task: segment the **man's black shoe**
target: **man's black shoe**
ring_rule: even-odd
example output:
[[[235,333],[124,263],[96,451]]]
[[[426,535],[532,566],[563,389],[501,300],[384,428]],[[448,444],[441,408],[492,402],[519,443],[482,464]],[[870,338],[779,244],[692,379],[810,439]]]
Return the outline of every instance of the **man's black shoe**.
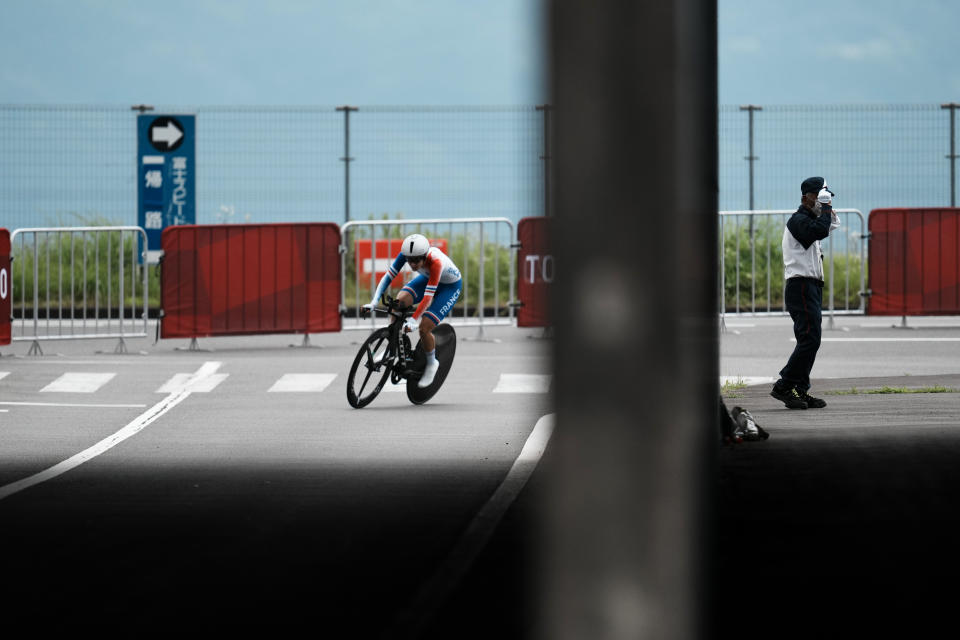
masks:
[[[811,396],[805,392],[800,392],[799,395],[802,400],[806,403],[808,408],[824,408],[827,404],[823,399],[817,398]]]
[[[794,388],[785,389],[775,385],[770,393],[770,395],[784,403],[787,408],[794,409],[808,409],[808,403],[804,401],[799,392]]]

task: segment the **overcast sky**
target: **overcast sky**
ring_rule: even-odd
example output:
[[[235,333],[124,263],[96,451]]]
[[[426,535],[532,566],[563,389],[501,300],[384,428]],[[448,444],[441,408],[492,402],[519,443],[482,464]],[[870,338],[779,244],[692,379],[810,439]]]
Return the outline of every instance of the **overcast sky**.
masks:
[[[320,105],[343,104],[384,105],[508,105],[542,103],[538,1],[517,0],[165,0],[158,2],[115,0],[0,0],[0,103],[77,103],[110,104],[143,103],[215,105]]]
[[[721,104],[896,103],[927,103],[960,102],[960,51],[957,33],[960,23],[960,0],[719,0],[719,95]]]
[[[0,5],[0,103],[252,105],[517,105],[543,102],[540,0],[166,0],[160,3],[117,0],[1,0]],[[960,101],[960,70],[956,31],[960,21],[960,0],[719,0],[719,75],[721,104],[878,103],[923,103]]]

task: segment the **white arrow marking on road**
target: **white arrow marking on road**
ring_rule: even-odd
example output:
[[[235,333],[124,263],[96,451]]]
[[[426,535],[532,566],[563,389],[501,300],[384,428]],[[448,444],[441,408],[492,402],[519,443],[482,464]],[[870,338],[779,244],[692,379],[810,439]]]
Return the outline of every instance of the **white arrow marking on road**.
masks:
[[[6,485],[0,486],[0,500],[30,487],[59,476],[98,456],[141,431],[191,395],[191,387],[199,385],[205,379],[214,375],[222,363],[218,362],[205,362],[181,388],[156,404],[120,430],[81,452],[43,471]]]
[[[183,132],[172,122],[168,122],[165,127],[151,127],[151,142],[165,142],[168,148],[172,147],[183,136]]]
[[[175,375],[156,391],[156,393],[176,393],[184,389],[196,393],[208,393],[212,391],[230,375],[228,374],[214,374],[197,379],[195,374],[183,373],[179,373]]]

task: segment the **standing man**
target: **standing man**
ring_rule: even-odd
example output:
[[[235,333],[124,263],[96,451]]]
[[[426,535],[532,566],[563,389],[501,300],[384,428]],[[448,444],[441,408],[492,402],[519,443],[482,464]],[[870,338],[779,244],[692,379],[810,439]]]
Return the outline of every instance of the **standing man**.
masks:
[[[839,227],[840,223],[832,208],[833,192],[828,189],[823,177],[810,177],[801,183],[802,204],[787,222],[782,241],[782,247],[785,270],[785,304],[793,320],[796,346],[770,394],[791,409],[823,408],[827,403],[823,400],[809,395],[810,375],[821,340],[822,291],[824,283],[823,258],[820,243],[834,229]]]

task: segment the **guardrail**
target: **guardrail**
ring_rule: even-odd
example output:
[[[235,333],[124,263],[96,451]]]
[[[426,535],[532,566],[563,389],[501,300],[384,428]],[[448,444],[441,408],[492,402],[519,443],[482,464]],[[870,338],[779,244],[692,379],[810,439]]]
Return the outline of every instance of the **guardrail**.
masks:
[[[350,221],[341,225],[341,263],[343,300],[341,311],[346,318],[342,329],[369,329],[376,326],[376,318],[362,319],[359,308],[369,301],[381,278],[398,252],[400,242],[409,233],[422,233],[436,245],[447,246],[445,251],[460,269],[463,279],[463,295],[445,321],[458,326],[477,326],[482,338],[484,325],[513,325],[515,273],[513,224],[508,218],[470,218]],[[405,281],[413,276],[406,266],[399,277]]]
[[[787,221],[796,210],[764,210],[760,211],[720,211],[720,316],[767,315],[787,315],[783,294],[782,234]],[[866,233],[864,215],[857,209],[836,209],[841,225],[820,243],[824,254],[825,289],[824,294],[825,310],[832,328],[834,314],[861,314],[865,312]]]
[[[28,355],[41,354],[40,340],[118,338],[116,352],[126,352],[125,338],[147,336],[148,274],[144,261],[146,234],[142,228],[134,226],[38,228],[16,229],[10,237],[13,262],[12,341],[33,341]],[[142,295],[141,315],[137,317],[138,295]]]
[[[517,229],[517,244],[518,252],[517,267],[519,271],[516,314],[518,327],[551,327],[549,297],[555,269],[550,238],[551,217],[541,216],[524,218],[519,221]]]
[[[871,262],[867,310],[867,315],[901,315],[904,327],[908,315],[954,315],[960,312],[960,208],[928,208],[876,209],[870,212],[868,219]]]
[[[11,283],[10,260],[10,234],[6,228],[0,228],[0,346],[7,345],[11,342]]]
[[[198,337],[290,333],[302,334],[307,346],[310,333],[339,331],[342,323],[338,308],[342,298],[339,254],[340,230],[334,222],[228,225],[189,225],[168,227],[162,234],[162,338],[191,338],[190,350],[196,349]]]

